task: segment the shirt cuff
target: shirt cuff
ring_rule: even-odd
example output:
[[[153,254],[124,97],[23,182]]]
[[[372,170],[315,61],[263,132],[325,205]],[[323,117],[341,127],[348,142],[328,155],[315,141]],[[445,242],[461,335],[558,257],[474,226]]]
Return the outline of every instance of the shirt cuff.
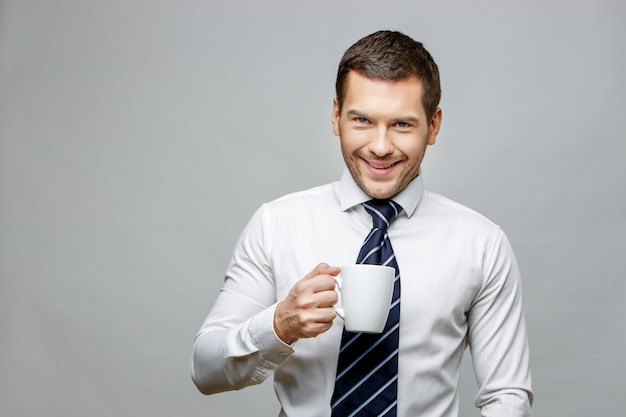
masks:
[[[291,345],[286,344],[276,335],[274,327],[274,316],[277,303],[266,309],[252,318],[249,328],[250,334],[255,344],[264,358],[268,361],[277,364],[281,363],[295,351],[292,348],[295,343]]]

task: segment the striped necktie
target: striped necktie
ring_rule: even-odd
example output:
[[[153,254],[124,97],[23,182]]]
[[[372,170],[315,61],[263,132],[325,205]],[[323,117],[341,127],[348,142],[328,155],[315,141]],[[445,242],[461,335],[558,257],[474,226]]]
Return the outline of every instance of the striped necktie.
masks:
[[[382,334],[351,333],[344,329],[340,348],[334,392],[331,401],[332,417],[373,416],[396,416],[397,402],[398,351],[400,304],[400,277],[397,263],[387,233],[387,228],[402,209],[398,204],[390,200],[372,200],[362,204],[373,218],[373,228],[365,239],[356,263],[386,265],[395,268],[396,274],[390,312]]]

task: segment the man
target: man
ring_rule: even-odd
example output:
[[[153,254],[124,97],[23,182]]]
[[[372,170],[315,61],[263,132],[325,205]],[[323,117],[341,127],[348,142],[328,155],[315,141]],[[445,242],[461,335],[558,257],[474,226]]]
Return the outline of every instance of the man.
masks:
[[[312,416],[383,415],[436,417],[457,415],[460,365],[465,347],[470,346],[479,389],[475,402],[484,416],[529,416],[532,399],[527,340],[522,308],[520,278],[513,252],[501,229],[480,215],[424,188],[420,165],[428,145],[434,144],[442,123],[438,68],[422,44],[398,32],[381,31],[363,38],[345,52],[339,66],[332,114],[333,132],[339,136],[347,169],[340,181],[284,197],[262,206],[253,216],[237,243],[222,291],[195,340],[191,376],[201,392],[209,394],[257,384],[273,374],[282,415],[300,417]],[[338,299],[333,276],[339,274],[339,266],[356,263],[365,239],[381,211],[373,208],[392,205],[396,219],[386,219],[379,247],[388,247],[387,261],[394,261],[398,277],[386,335],[366,335],[346,333],[333,308]],[[364,350],[348,358],[352,338],[365,344]],[[389,348],[389,353],[367,354],[374,349]],[[345,373],[361,372],[347,383]],[[376,376],[383,368],[387,374],[380,383]]]

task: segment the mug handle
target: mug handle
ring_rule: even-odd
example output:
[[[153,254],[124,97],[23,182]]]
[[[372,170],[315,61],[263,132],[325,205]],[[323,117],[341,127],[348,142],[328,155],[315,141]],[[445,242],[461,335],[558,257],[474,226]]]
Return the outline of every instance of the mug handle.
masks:
[[[333,280],[334,279],[336,283],[336,288],[335,290],[337,293],[340,301],[341,299],[341,280],[340,273],[335,276],[333,276]],[[338,300],[338,303],[333,306],[334,309],[337,314],[340,318],[345,320],[344,315],[345,317],[345,312],[343,308],[338,306],[339,302]]]

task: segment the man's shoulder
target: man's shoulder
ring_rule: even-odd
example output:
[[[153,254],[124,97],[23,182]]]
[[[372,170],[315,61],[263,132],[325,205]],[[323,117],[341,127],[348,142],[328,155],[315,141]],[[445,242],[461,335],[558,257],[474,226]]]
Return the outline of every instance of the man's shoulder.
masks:
[[[481,213],[461,203],[428,189],[424,191],[420,205],[420,209],[426,215],[430,215],[434,216],[442,221],[453,222],[465,225],[490,229],[494,228],[499,229],[499,226]]]
[[[335,181],[330,183],[316,186],[299,191],[286,194],[280,197],[268,202],[263,205],[266,209],[275,210],[296,210],[302,207],[307,207],[313,204],[317,205],[317,206],[325,204],[336,203],[338,200],[338,188],[339,182]]]

